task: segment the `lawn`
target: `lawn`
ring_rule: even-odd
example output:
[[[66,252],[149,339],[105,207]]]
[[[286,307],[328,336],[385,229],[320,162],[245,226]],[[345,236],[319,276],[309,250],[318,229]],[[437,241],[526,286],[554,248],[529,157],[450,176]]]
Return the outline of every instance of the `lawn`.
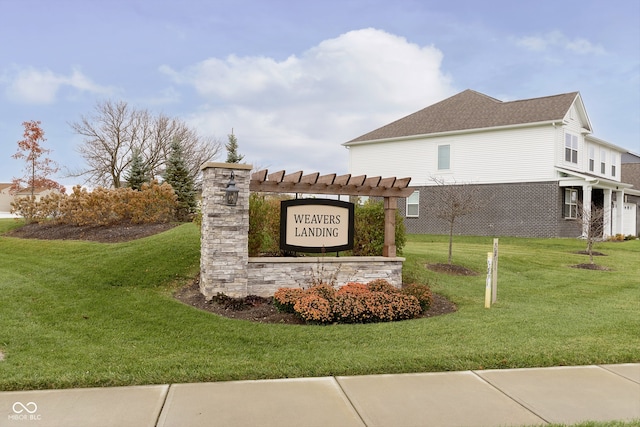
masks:
[[[407,280],[430,283],[432,289],[457,303],[458,312],[432,318],[381,324],[314,326],[260,324],[224,318],[186,306],[172,298],[172,292],[196,275],[199,267],[199,232],[193,224],[185,224],[164,233],[132,242],[112,244],[72,241],[23,240],[0,235],[0,390],[37,389],[336,375],[347,375],[607,363],[640,362],[640,241],[601,243],[595,248],[608,256],[596,258],[596,263],[609,267],[611,271],[589,271],[569,268],[587,259],[572,252],[584,249],[584,242],[572,239],[500,239],[498,302],[490,309],[483,308],[486,254],[492,247],[492,238],[455,237],[453,261],[480,272],[476,277],[452,277],[424,269],[427,263],[446,262],[448,238],[440,236],[410,236],[405,251]],[[14,220],[0,220],[0,234],[17,225]]]

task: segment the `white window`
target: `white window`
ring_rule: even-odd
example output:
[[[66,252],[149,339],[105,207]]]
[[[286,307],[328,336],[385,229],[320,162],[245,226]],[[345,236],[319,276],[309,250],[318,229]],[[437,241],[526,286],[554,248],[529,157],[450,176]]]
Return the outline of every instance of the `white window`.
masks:
[[[600,153],[601,167],[601,171],[600,169],[601,174],[605,174],[606,172],[606,152],[605,150],[601,150]]]
[[[590,172],[594,172],[595,170],[595,149],[594,147],[590,147],[589,150],[589,170]]]
[[[577,213],[578,193],[576,189],[566,188],[564,196],[564,209],[563,213],[565,218],[570,218],[574,219],[577,218]]]
[[[616,154],[612,154],[611,157],[611,176],[614,177],[616,176],[616,170],[617,158]]]
[[[578,163],[578,140],[577,136],[567,133],[565,135],[565,161],[576,164]]]
[[[406,200],[406,217],[419,217],[419,191],[416,191],[410,195]]]
[[[438,145],[438,170],[450,170],[450,145]]]

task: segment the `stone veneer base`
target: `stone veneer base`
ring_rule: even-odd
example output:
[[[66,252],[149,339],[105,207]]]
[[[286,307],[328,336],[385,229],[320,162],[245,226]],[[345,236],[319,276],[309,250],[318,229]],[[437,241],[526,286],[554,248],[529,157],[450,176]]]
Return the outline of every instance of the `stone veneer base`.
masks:
[[[317,282],[331,283],[338,287],[350,282],[359,282],[364,283],[377,279],[384,279],[396,287],[402,287],[402,266],[405,258],[397,257],[393,258],[381,257],[252,257],[248,258],[246,289],[234,289],[228,286],[223,290],[214,287],[202,289],[206,297],[210,298],[221,292],[232,297],[242,297],[248,295],[255,295],[265,297],[271,296],[280,288],[291,288],[298,287],[307,288]]]

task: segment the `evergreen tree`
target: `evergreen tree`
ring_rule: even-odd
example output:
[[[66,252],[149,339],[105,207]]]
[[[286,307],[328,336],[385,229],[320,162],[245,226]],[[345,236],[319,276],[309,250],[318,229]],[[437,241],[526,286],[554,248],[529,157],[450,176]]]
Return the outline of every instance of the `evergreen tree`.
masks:
[[[141,190],[142,185],[147,182],[149,182],[150,178],[148,175],[148,171],[144,163],[139,151],[135,151],[133,155],[129,172],[125,178],[127,183],[127,186],[135,190]]]
[[[239,155],[237,151],[238,149],[238,144],[237,139],[233,133],[232,129],[232,133],[228,135],[229,142],[225,145],[227,152],[227,158],[226,163],[239,163],[244,157],[244,155]]]
[[[171,152],[167,162],[164,178],[166,182],[172,186],[177,196],[177,205],[176,216],[179,221],[186,221],[195,212],[197,205],[195,186],[193,179],[190,175],[183,156],[182,146],[178,140],[175,138],[171,144]]]

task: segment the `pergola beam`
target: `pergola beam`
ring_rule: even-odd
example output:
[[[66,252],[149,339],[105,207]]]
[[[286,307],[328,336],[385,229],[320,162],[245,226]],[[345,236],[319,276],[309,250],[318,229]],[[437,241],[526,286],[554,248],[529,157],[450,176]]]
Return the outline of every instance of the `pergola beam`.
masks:
[[[320,176],[318,172],[305,175],[300,171],[286,175],[284,170],[269,174],[267,170],[261,170],[251,175],[250,186],[250,191],[259,192],[284,193],[316,194],[383,197],[385,217],[383,257],[396,257],[395,234],[395,216],[397,208],[397,198],[405,198],[411,195],[414,191],[409,185],[411,178],[404,178],[398,179],[394,177],[383,178],[378,176],[368,178],[364,175],[354,177],[349,174],[338,176],[331,174]]]

